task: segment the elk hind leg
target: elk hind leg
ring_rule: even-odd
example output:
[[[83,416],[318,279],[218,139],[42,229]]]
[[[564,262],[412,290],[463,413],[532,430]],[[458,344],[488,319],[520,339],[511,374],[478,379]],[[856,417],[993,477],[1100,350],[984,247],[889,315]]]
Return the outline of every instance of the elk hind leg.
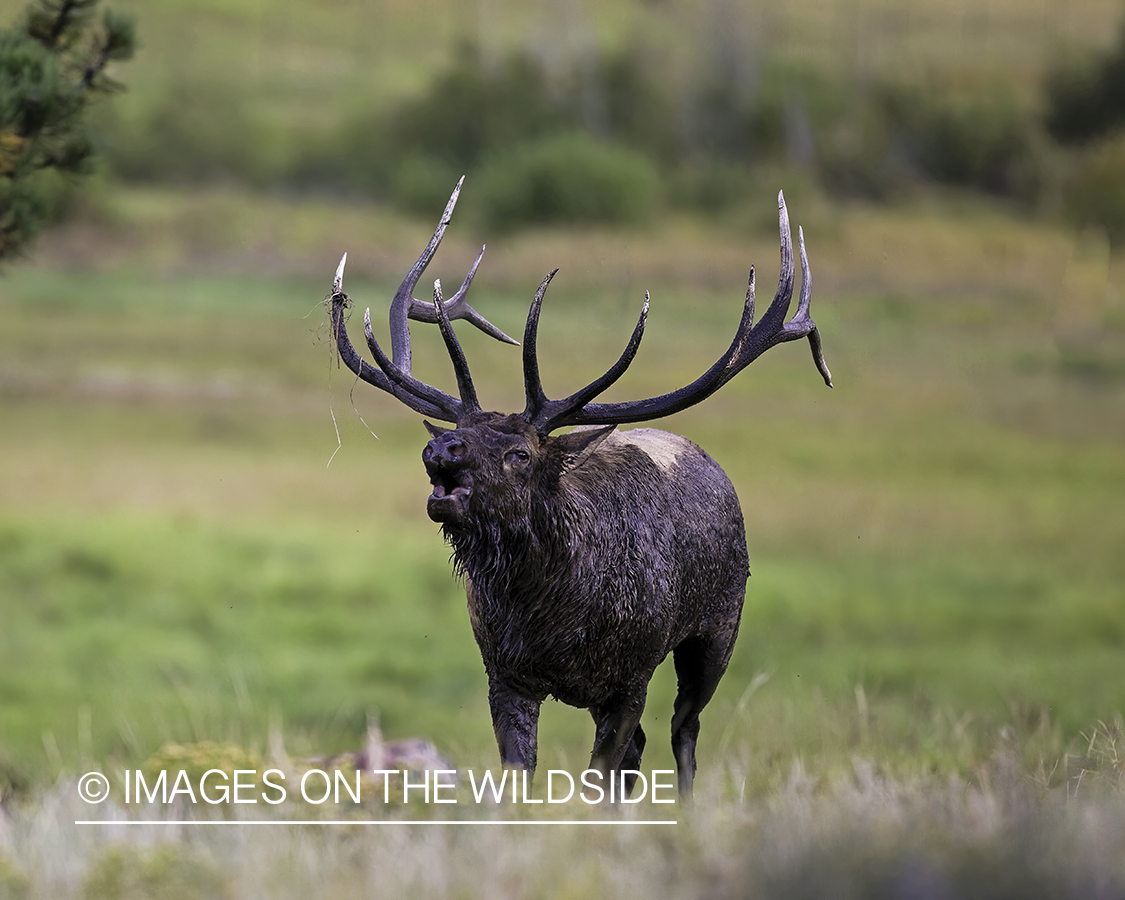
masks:
[[[672,747],[676,761],[678,777],[678,789],[681,797],[691,797],[696,769],[696,747],[700,726],[699,715],[711,698],[727,666],[734,640],[734,635],[706,635],[688,638],[674,649],[673,655],[678,687],[671,727]]]

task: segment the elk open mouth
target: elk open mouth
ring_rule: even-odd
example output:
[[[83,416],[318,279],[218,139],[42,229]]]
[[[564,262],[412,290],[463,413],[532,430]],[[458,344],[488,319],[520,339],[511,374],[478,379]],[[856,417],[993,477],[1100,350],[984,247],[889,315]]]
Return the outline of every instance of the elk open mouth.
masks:
[[[430,472],[433,489],[427,501],[427,512],[431,519],[438,522],[452,522],[461,519],[467,512],[469,499],[472,493],[471,476],[466,472],[452,472],[440,467],[433,467]]]

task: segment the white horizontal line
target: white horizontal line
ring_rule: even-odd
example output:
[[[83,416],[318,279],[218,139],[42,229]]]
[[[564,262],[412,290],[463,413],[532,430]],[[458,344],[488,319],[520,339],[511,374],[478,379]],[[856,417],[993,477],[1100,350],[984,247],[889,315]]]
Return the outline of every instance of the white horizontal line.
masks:
[[[475,826],[500,825],[588,825],[595,826],[616,825],[620,826],[663,825],[678,825],[678,820],[633,820],[625,821],[603,820],[241,820],[116,820],[75,820],[75,825],[156,826],[221,826],[244,825],[345,825],[380,826],[425,825],[452,826],[456,825]]]

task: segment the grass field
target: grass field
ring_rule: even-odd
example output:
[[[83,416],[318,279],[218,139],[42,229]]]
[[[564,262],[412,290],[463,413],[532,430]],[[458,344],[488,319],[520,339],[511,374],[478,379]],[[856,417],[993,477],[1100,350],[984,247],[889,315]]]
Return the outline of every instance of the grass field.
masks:
[[[362,278],[363,238],[375,243],[390,223],[346,209],[359,232],[339,239],[323,205],[267,206],[226,196],[231,218],[250,222],[219,259],[141,267],[164,238],[192,228],[200,198],[163,204],[165,223],[137,228],[137,243],[110,269],[85,268],[78,248],[100,239],[102,226],[76,226],[41,249],[44,262],[63,254],[79,269],[21,264],[3,280],[2,572],[5,619],[0,721],[11,777],[39,783],[85,758],[139,762],[165,741],[224,738],[261,747],[271,716],[283,721],[288,741],[311,752],[333,752],[359,740],[368,707],[378,707],[388,734],[426,733],[455,758],[486,759],[492,751],[482,672],[444,546],[424,513],[420,423],[333,366],[319,301],[335,258],[288,257],[290,270],[267,276],[254,218],[286,218],[309,246],[361,244],[352,296],[379,309],[392,286]],[[1125,707],[1118,671],[1125,627],[1120,549],[1124,538],[1120,267],[1078,237],[952,213],[839,213],[810,244],[818,285],[815,305],[838,387],[825,390],[801,347],[778,349],[708,403],[667,423],[707,448],[728,470],[743,498],[753,559],[745,629],[713,714],[727,744],[777,764],[762,789],[798,756],[834,765],[871,743],[895,766],[970,772],[1003,723],[1047,733],[1052,750]],[[673,221],[644,234],[528,234],[484,264],[476,302],[507,330],[517,332],[540,258],[564,263],[543,326],[546,383],[564,391],[616,355],[644,286],[655,292],[647,346],[617,395],[651,394],[687,381],[716,355],[734,324],[745,266],[752,258],[767,273],[777,254],[760,230],[728,235]],[[467,344],[486,404],[519,405],[515,354],[469,334]],[[589,737],[586,716],[552,707],[544,718],[544,753],[582,760]],[[408,223],[370,268],[401,272],[426,226]],[[434,335],[418,335],[421,375],[448,381]],[[672,685],[665,673],[650,699],[651,734],[664,732]],[[456,233],[437,273],[455,277],[472,246]],[[760,672],[771,678],[732,719],[745,689]],[[122,208],[144,209],[145,195],[132,195]],[[675,247],[677,271],[659,264]]]
[[[99,810],[77,800],[75,778],[96,767],[118,778],[169,745],[221,746],[261,761],[359,750],[373,713],[388,739],[425,736],[457,767],[480,771],[496,763],[484,674],[446,548],[426,514],[420,419],[334,364],[322,303],[341,252],[348,250],[353,337],[367,304],[380,331],[391,294],[434,226],[371,206],[249,193],[235,185],[189,191],[98,184],[72,221],[0,275],[0,900],[46,897],[716,896],[995,897],[1122,896],[1125,831],[1121,717],[1125,699],[1125,263],[1098,233],[1076,234],[964,196],[925,197],[891,210],[831,204],[793,172],[777,172],[795,221],[805,226],[816,284],[813,306],[836,387],[823,387],[804,346],[777,347],[714,397],[663,425],[701,444],[730,474],[744,505],[752,567],[742,631],[728,674],[703,718],[697,804],[673,809],[680,826],[339,829],[80,829],[72,821]],[[604,370],[626,341],[646,287],[654,297],[643,350],[608,400],[656,394],[688,382],[720,355],[734,330],[750,262],[767,296],[778,262],[771,177],[760,195],[717,222],[671,217],[631,231],[539,230],[498,238],[456,218],[431,274],[455,283],[487,240],[473,304],[507,332],[518,334],[538,280],[557,265],[539,337],[546,390],[559,396]],[[633,5],[426,5],[379,3],[376,34],[370,6],[184,2],[135,6],[148,50],[136,60],[123,116],[168,86],[222,70],[283,133],[420,86],[458,34],[479,30],[502,46],[556,33],[613,42],[641,27]],[[1111,2],[837,3],[755,11],[764,36],[795,53],[838,54],[837,66],[897,66],[899,53],[961,66],[976,52],[1034,82],[1054,50],[1107,43],[1121,11]],[[518,351],[466,332],[463,339],[485,407],[522,409]],[[588,714],[550,703],[541,720],[540,769],[581,770],[593,736]],[[666,736],[675,680],[662,668],[648,695],[646,769],[673,766]],[[415,326],[416,374],[452,388],[439,337]],[[667,4],[644,28],[705,27],[720,7]],[[362,818],[437,813],[364,808]]]
[[[380,310],[427,229],[382,213],[221,193],[188,197],[131,192],[42,244],[38,258],[10,268],[0,286],[0,604],[0,744],[15,817],[6,828],[11,884],[36,896],[138,896],[181,883],[196,894],[287,896],[302,884],[332,884],[332,896],[373,896],[369,872],[398,859],[386,893],[420,889],[435,895],[573,896],[618,885],[614,859],[629,855],[632,891],[663,883],[691,895],[712,880],[735,893],[766,878],[782,896],[801,888],[812,859],[866,888],[888,865],[970,872],[981,862],[963,838],[979,826],[1019,871],[1039,839],[1082,848],[1099,877],[1121,877],[1083,829],[1120,835],[1117,782],[1125,571],[1121,266],[1096,239],[1020,224],[983,209],[809,210],[815,301],[837,388],[823,388],[803,347],[776,349],[709,402],[668,422],[720,460],[743,498],[753,566],[742,635],[728,674],[704,718],[699,809],[686,844],[650,836],[548,839],[521,831],[501,857],[506,874],[464,875],[469,857],[499,853],[494,836],[347,836],[139,837],[139,843],[69,827],[76,773],[136,767],[168,742],[222,741],[267,759],[272,728],[293,758],[360,748],[368,710],[377,710],[386,737],[426,736],[457,766],[480,770],[495,763],[484,676],[445,548],[425,514],[419,421],[334,367],[320,303],[340,249],[353,252],[352,297]],[[747,263],[756,261],[767,285],[777,250],[758,218],[725,230],[672,220],[637,233],[527,233],[489,251],[474,302],[505,330],[518,332],[532,287],[550,263],[560,264],[540,338],[547,389],[560,393],[600,370],[620,349],[645,286],[654,293],[647,343],[616,396],[651,394],[688,381],[720,352],[735,324]],[[542,720],[541,767],[579,770],[592,733],[586,714],[550,703]],[[516,352],[469,334],[464,337],[485,405],[520,406]],[[665,740],[673,679],[661,670],[649,695],[647,768],[673,765]],[[456,280],[475,247],[455,226],[433,274]],[[436,337],[415,328],[421,377],[449,384]],[[849,855],[853,819],[870,829],[869,855]],[[1081,813],[1056,801],[1082,785],[1097,807]],[[926,856],[940,833],[955,868]],[[65,852],[47,858],[34,849],[45,833]]]

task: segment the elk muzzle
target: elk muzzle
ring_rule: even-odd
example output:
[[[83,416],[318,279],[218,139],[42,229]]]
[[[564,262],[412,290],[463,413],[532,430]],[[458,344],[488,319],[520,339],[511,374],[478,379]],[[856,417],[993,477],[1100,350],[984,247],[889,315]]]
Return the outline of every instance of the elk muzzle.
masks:
[[[442,523],[455,523],[466,517],[472,490],[472,455],[469,447],[454,429],[431,440],[423,450],[422,458],[433,489],[427,501],[427,513],[432,520]]]

